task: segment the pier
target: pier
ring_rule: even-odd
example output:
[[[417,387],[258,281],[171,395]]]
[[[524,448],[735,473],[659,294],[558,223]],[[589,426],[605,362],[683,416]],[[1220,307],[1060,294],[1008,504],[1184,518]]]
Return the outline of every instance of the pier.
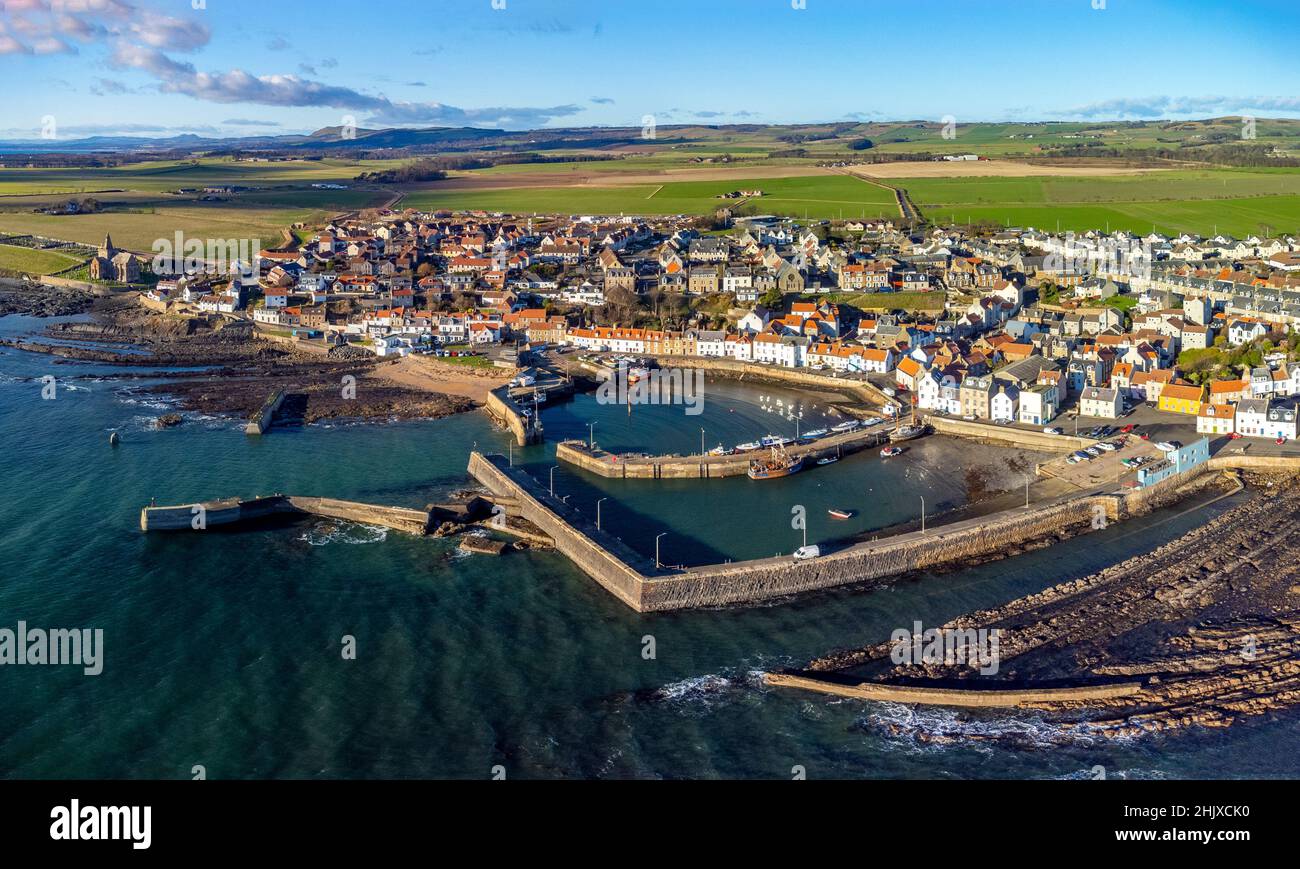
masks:
[[[921,705],[972,708],[1007,708],[1042,707],[1062,703],[1095,701],[1134,696],[1142,691],[1142,683],[1136,682],[1102,685],[1047,688],[965,689],[863,682],[852,684],[786,673],[765,673],[763,679],[766,685],[800,690],[854,699]]]
[[[262,406],[250,419],[245,428],[245,434],[252,436],[259,436],[264,434],[270,427],[275,414],[280,409],[287,395],[285,389],[279,389],[268,397]]]
[[[324,498],[277,494],[249,499],[222,499],[182,505],[144,507],[140,514],[140,527],[143,532],[167,532],[200,531],[210,528],[254,523],[280,517],[318,517],[387,528],[416,536],[428,536],[450,526],[461,530],[471,526],[489,528],[534,544],[551,545],[551,538],[521,519],[507,520],[506,513],[513,504],[508,498],[497,504],[488,499],[476,497],[462,503],[428,506],[422,509],[377,505]],[[501,510],[501,519],[496,516],[496,510]]]
[[[650,456],[635,454],[619,455],[596,449],[581,441],[566,441],[557,445],[556,459],[600,476],[609,478],[644,479],[722,478],[747,475],[752,458],[763,456],[766,449],[726,455]],[[825,457],[840,457],[887,443],[895,426],[882,424],[875,428],[831,435],[810,442],[787,445],[786,450],[792,458],[803,458],[809,462]]]

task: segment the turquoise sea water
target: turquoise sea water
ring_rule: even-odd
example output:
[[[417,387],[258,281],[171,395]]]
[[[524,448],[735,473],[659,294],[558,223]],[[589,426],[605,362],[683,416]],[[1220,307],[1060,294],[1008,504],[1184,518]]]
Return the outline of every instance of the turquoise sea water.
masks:
[[[867,592],[846,590],[760,607],[654,615],[631,614],[553,552],[462,558],[450,542],[322,523],[168,536],[141,535],[137,519],[142,505],[279,491],[420,506],[469,484],[464,468],[470,448],[506,451],[506,441],[479,412],[441,421],[315,426],[249,439],[237,420],[189,417],[178,430],[154,431],[150,423],[166,406],[140,397],[122,371],[0,349],[0,627],[101,627],[105,646],[103,675],[88,678],[77,668],[0,666],[0,776],[188,778],[197,764],[212,778],[486,777],[500,764],[510,777],[788,777],[798,764],[812,777],[1081,777],[1099,763],[1113,776],[1300,776],[1294,716],[1284,715],[1219,732],[1047,746],[1033,715],[962,715],[772,692],[756,684],[758,670],[803,662],[832,648],[875,641],[918,619],[930,625],[1088,572],[1193,527],[1205,513],[1163,513],[1016,559]],[[854,506],[863,529],[909,519],[922,493],[933,505],[961,503],[962,485],[925,467],[919,448],[910,461],[886,463],[868,454],[785,481],[756,485],[745,479],[667,484],[598,480],[561,468],[555,486],[585,512],[602,496],[604,525],[645,553],[663,530],[665,562],[694,563],[788,552],[800,542],[788,523],[792,502],[808,507],[812,536],[844,532],[821,518],[826,506]],[[595,419],[597,440],[615,450],[698,451],[701,424],[709,447],[787,430],[754,404],[775,391],[717,383],[698,419],[671,408],[603,408],[587,396],[545,412],[548,437],[584,437]],[[516,461],[548,483],[551,447],[518,451]],[[41,400],[41,376],[61,381],[55,400]],[[936,747],[915,734],[948,733],[957,741]],[[356,637],[357,660],[340,656],[343,636]],[[655,659],[641,657],[646,636],[655,638]],[[7,317],[0,333],[33,326]],[[109,448],[109,431],[121,432],[121,447]]]

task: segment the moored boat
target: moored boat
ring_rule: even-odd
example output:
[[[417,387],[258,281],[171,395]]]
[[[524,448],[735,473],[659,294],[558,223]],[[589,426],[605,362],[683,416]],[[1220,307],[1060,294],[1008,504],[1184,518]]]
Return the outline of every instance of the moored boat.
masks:
[[[910,440],[918,438],[925,434],[927,429],[925,425],[902,425],[891,434],[890,439],[893,442],[898,442]]]
[[[895,457],[903,453],[903,448],[895,446],[891,446],[882,449],[880,452],[881,458],[886,458]]]
[[[760,449],[762,445],[758,442],[748,442],[740,444],[735,448],[737,452],[751,452]]]
[[[814,440],[826,436],[828,433],[828,429],[823,428],[821,429],[816,429],[811,431],[805,432],[800,436],[799,440]]]
[[[719,456],[729,455],[732,452],[720,443],[717,447],[709,451],[708,455]]]
[[[857,420],[850,420],[832,427],[831,431],[838,433],[844,433],[856,430],[860,426],[860,422]]]
[[[833,464],[839,461],[839,457],[835,456],[829,456],[818,459],[816,462],[817,465],[822,466]]]
[[[833,519],[846,520],[851,519],[855,515],[855,511],[844,509],[829,509],[828,513]]]
[[[777,447],[772,447],[769,457],[751,460],[748,475],[753,480],[763,480],[779,478],[793,475],[803,469],[803,458],[793,458],[784,449]]]

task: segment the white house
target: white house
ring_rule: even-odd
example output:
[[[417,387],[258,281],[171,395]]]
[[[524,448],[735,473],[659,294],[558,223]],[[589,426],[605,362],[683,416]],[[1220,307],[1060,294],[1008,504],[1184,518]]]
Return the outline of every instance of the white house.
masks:
[[[1019,389],[1011,384],[1002,384],[992,395],[990,403],[990,417],[994,420],[1004,420],[1013,421],[1017,419],[1020,393]]]
[[[1080,415],[1108,419],[1116,419],[1121,415],[1123,408],[1123,402],[1117,389],[1093,387],[1086,387],[1081,391],[1079,406]]]
[[[1201,407],[1197,419],[1197,430],[1198,434],[1219,435],[1225,435],[1233,433],[1235,425],[1236,407],[1232,404],[1214,404],[1206,401]]]

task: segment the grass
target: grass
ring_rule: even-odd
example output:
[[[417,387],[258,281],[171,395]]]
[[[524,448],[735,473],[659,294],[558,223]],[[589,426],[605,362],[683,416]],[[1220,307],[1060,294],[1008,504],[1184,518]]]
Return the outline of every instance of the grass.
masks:
[[[748,201],[757,212],[814,218],[897,216],[893,192],[848,176],[830,175],[756,180],[686,181],[644,185],[597,187],[550,187],[467,190],[463,189],[425,190],[409,195],[403,205],[423,209],[483,210],[522,213],[638,214],[708,214],[722,207],[736,207],[740,201],[716,198],[721,194],[741,189],[762,189],[766,195]]]
[[[0,270],[25,274],[46,275],[67,269],[81,262],[81,258],[57,251],[37,250],[16,246],[0,244]]]
[[[490,368],[494,367],[492,361],[486,357],[482,356],[460,356],[456,357],[438,357],[436,361],[440,362],[474,368]]]
[[[28,213],[0,213],[0,232],[12,234],[29,234],[78,242],[92,246],[99,245],[108,232],[118,247],[142,253],[150,252],[157,239],[171,240],[178,230],[189,237],[204,239],[247,239],[260,241],[264,247],[276,247],[281,243],[282,230],[296,222],[312,222],[324,219],[326,212],[303,209],[246,208],[225,208],[215,205],[193,205],[186,207],[159,208],[147,211],[105,212],[86,215],[51,215]]]

